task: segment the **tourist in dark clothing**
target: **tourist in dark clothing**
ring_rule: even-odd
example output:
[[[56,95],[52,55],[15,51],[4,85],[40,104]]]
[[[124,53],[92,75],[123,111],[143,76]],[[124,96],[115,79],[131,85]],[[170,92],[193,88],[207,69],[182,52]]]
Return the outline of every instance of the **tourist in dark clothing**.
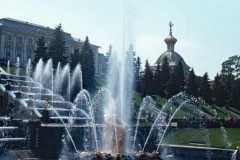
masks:
[[[240,160],[240,149],[238,145],[236,155],[236,160]]]

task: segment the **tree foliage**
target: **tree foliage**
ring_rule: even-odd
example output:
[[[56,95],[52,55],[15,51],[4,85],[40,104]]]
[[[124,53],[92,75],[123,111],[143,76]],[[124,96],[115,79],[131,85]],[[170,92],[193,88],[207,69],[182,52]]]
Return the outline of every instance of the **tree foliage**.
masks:
[[[141,60],[139,56],[138,56],[135,62],[134,68],[135,82],[135,89],[136,91],[140,91],[140,85],[141,79],[141,75],[140,70],[141,72]]]
[[[94,78],[95,74],[94,55],[94,53],[92,49],[91,48],[88,37],[87,36],[84,42],[83,46],[80,53],[80,63],[82,68],[83,86],[84,89],[91,90],[95,89],[95,82]]]
[[[205,73],[202,79],[202,81],[200,89],[200,94],[199,94],[208,104],[212,104],[213,103],[212,100],[212,91],[210,87],[208,74],[206,73]]]
[[[174,83],[178,83],[177,86],[179,87],[179,91],[183,91],[184,89],[185,84],[184,71],[183,66],[181,61],[179,61],[177,65],[174,69],[174,72],[176,76],[176,82]]]
[[[214,104],[220,106],[224,106],[226,102],[225,101],[225,97],[226,97],[224,93],[224,90],[222,82],[220,76],[217,74],[215,77],[214,81],[213,90],[213,94]]]
[[[72,72],[74,68],[79,64],[80,64],[80,59],[81,61],[80,57],[81,59],[79,50],[77,47],[74,51],[74,52],[71,56],[71,60],[70,67]]]
[[[69,59],[68,60],[69,56],[67,54],[66,56],[65,47],[66,40],[65,39],[65,35],[62,28],[61,24],[59,24],[55,29],[53,33],[53,37],[50,43],[49,50],[49,54],[50,56],[53,60],[53,65],[55,69],[60,61],[61,65],[63,65],[67,64]]]
[[[47,48],[45,44],[46,44],[44,37],[43,36],[39,38],[37,42],[37,47],[35,51],[34,50],[35,54],[35,58],[33,62],[35,64],[37,64],[40,59],[42,58],[43,62],[46,63],[46,62],[49,57],[47,54]]]
[[[228,57],[230,58],[222,63],[222,67],[221,74],[224,75],[234,75],[235,78],[240,78],[240,56],[236,55],[230,57]]]
[[[161,67],[159,63],[157,63],[157,67],[153,75],[153,79],[154,91],[153,90],[154,94],[164,96],[164,93],[162,85],[162,76]]]
[[[176,94],[180,92],[180,88],[179,83],[178,84],[176,80],[177,78],[174,72],[171,74],[171,75],[169,80],[167,84],[167,90],[166,88],[167,92],[167,98],[169,98]]]
[[[239,97],[240,89],[240,79],[236,79],[233,84],[233,86],[230,97],[229,102],[229,106],[236,107],[234,108],[240,109],[240,95]]]
[[[143,96],[150,95],[152,94],[152,91],[153,87],[152,89],[153,79],[153,75],[152,71],[148,62],[148,60],[146,60],[145,67],[142,84],[142,92]]]
[[[186,89],[186,93],[192,96],[198,97],[198,88],[196,78],[196,76],[193,69],[192,68],[189,74],[189,76],[187,82]]]
[[[161,66],[162,84],[163,90],[165,90],[167,86],[168,81],[170,78],[170,70],[169,63],[167,58],[166,56],[163,60],[162,66]]]
[[[183,91],[184,87],[184,73],[182,64],[179,60],[179,63],[173,68],[173,72],[171,74],[170,78],[168,82],[167,88],[167,92],[168,98],[169,98],[178,93],[182,91]]]

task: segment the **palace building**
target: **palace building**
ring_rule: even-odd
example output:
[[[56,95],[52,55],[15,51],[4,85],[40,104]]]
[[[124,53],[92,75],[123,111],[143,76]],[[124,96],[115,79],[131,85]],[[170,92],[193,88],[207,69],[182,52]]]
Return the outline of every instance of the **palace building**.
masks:
[[[7,61],[9,60],[12,65],[16,63],[18,57],[19,57],[21,66],[25,66],[29,59],[33,60],[35,56],[34,50],[36,50],[37,44],[38,39],[43,36],[46,42],[46,46],[48,46],[51,40],[54,30],[54,29],[40,25],[22,21],[10,18],[2,18],[0,21],[0,61]],[[104,55],[98,52],[99,46],[92,44],[91,43],[91,47],[94,53],[95,68],[95,72],[96,76],[100,76],[104,75]],[[72,37],[70,33],[64,32],[65,36],[66,43],[65,48],[66,46],[66,54],[73,54],[74,49],[78,48],[81,50],[84,42],[77,38]]]

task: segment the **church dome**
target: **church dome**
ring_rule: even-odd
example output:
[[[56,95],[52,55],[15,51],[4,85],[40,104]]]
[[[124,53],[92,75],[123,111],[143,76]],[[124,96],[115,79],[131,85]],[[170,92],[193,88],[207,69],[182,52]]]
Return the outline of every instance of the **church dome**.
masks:
[[[163,62],[165,57],[168,59],[169,65],[169,66],[173,67],[177,65],[180,60],[182,64],[185,71],[188,72],[190,68],[185,62],[181,55],[174,51],[174,46],[177,41],[177,39],[173,36],[172,31],[172,27],[173,25],[170,21],[169,26],[170,26],[170,30],[169,35],[164,39],[166,40],[164,40],[167,45],[167,51],[166,51],[160,55],[154,65],[156,67],[159,62],[160,66],[161,66]]]
[[[169,50],[167,51],[166,51],[158,57],[157,62],[156,60],[155,65],[157,65],[159,63],[161,66],[163,62],[165,57],[168,59],[169,65],[169,66],[173,66],[173,67],[177,65],[180,60],[184,68],[185,69],[189,70],[190,68],[185,62],[181,55],[174,51]]]
[[[173,44],[174,45],[177,41],[177,39],[173,36],[171,30],[168,36],[169,37],[166,37],[164,41],[167,43],[165,44]]]

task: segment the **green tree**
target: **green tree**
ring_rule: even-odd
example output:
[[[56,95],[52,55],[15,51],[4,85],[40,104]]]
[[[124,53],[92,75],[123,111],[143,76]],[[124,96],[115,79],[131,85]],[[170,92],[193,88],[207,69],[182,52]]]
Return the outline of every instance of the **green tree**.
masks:
[[[184,87],[184,73],[182,64],[179,60],[179,62],[173,69],[173,71],[168,82],[167,88],[167,92],[168,98],[169,98],[178,93],[181,91],[183,91]]]
[[[212,100],[212,91],[210,87],[208,74],[206,73],[205,73],[202,79],[202,81],[200,89],[200,95],[208,104],[212,104],[213,103]]]
[[[238,77],[239,79],[240,73],[240,56],[234,55],[236,56],[232,56],[227,60],[222,63],[222,67],[220,76],[222,83],[223,87],[223,91],[225,95],[225,105],[230,105],[230,103],[233,103],[233,99],[230,97],[234,95],[233,93],[235,92],[236,88],[234,88],[235,82],[234,82]]]
[[[154,73],[153,77],[154,93],[155,94],[162,96],[164,96],[164,93],[162,85],[162,77],[161,72],[162,74],[161,69],[161,67],[159,63],[158,62],[157,67]]]
[[[217,74],[215,77],[213,87],[213,94],[214,104],[218,106],[224,106],[226,104],[225,99],[226,96],[225,96],[223,87],[221,79],[219,75]]]
[[[230,74],[226,75],[225,74],[221,74],[220,76],[222,83],[223,88],[223,92],[225,96],[224,98],[225,100],[225,105],[229,106],[227,105],[229,105],[229,101],[231,93],[233,88],[234,80],[234,75]]]
[[[176,81],[177,79],[175,72],[174,71],[171,75],[169,80],[167,84],[167,88],[166,90],[167,94],[167,98],[169,98],[176,94],[180,92],[180,86],[178,82]]]
[[[240,76],[240,56],[236,55],[234,56],[228,57],[230,58],[222,63],[222,67],[221,74],[224,75],[234,75],[235,78],[239,78]]]
[[[169,63],[167,58],[166,56],[163,60],[161,67],[161,71],[162,81],[161,80],[162,84],[162,89],[165,90],[166,90],[168,81],[169,81],[170,77],[170,70]]]
[[[179,91],[183,91],[184,90],[185,82],[184,71],[183,66],[181,61],[179,61],[174,71],[174,72],[176,76],[176,82],[174,83],[178,83],[178,87],[180,87],[179,90]]]
[[[36,52],[35,57],[33,62],[35,66],[41,58],[42,58],[42,59],[45,64],[48,58],[49,58],[47,54],[47,47],[45,45],[46,42],[45,41],[43,36],[39,38],[37,42],[37,47],[35,51],[34,50],[35,54]]]
[[[95,79],[94,81],[95,73],[94,57],[94,53],[92,49],[91,48],[88,37],[87,36],[84,42],[83,46],[80,53],[80,63],[82,68],[83,86],[84,89],[91,90],[95,89]]]
[[[69,56],[66,54],[65,49],[65,43],[66,43],[65,39],[65,35],[62,28],[61,24],[59,24],[55,29],[53,33],[53,37],[50,43],[49,50],[49,54],[53,61],[53,65],[55,69],[60,61],[61,65],[63,65],[67,64],[69,60]]]
[[[135,89],[136,91],[140,91],[140,87],[141,77],[141,72],[140,74],[141,68],[141,60],[139,56],[138,56],[135,62],[134,72],[135,74]]]
[[[189,74],[186,87],[186,93],[192,96],[193,96],[197,97],[198,95],[198,87],[196,79],[196,76],[193,69],[191,69],[191,72],[190,70]]]
[[[74,52],[71,56],[71,61],[70,66],[72,72],[74,68],[79,64],[80,64],[80,53],[78,48],[77,47],[74,51]]]
[[[152,90],[153,78],[153,74],[148,62],[148,60],[146,60],[144,73],[143,77],[142,86],[142,92],[141,92],[143,96],[150,95],[152,94]]]
[[[229,101],[229,105],[238,109],[240,109],[240,95],[239,97],[240,89],[240,79],[236,79],[233,84],[233,86],[230,97]]]

